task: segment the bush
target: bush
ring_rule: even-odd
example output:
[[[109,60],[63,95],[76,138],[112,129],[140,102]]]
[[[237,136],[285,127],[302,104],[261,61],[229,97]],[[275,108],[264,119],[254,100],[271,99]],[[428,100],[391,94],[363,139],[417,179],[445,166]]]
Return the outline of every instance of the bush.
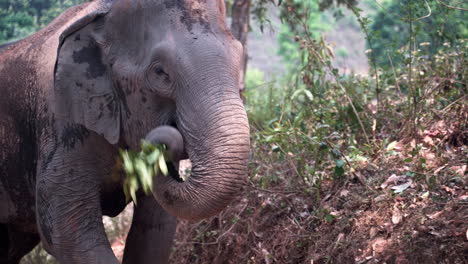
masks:
[[[377,62],[380,67],[390,67],[390,62],[388,56],[392,56],[394,65],[404,62],[407,54],[410,37],[414,38],[414,43],[428,43],[423,47],[430,59],[447,43],[453,44],[459,39],[464,39],[468,38],[468,30],[465,11],[446,7],[435,0],[428,0],[430,11],[423,1],[407,0],[387,2],[386,7],[371,18],[373,20],[370,26],[371,31],[375,35],[372,39],[372,52],[375,57]],[[409,23],[413,21],[412,29]]]
[[[263,88],[247,89],[247,107],[250,119],[255,131],[253,141],[255,151],[253,159],[251,180],[265,188],[280,182],[284,188],[299,188],[308,192],[312,191],[320,198],[322,181],[334,181],[338,182],[355,177],[354,168],[365,162],[369,162],[386,151],[386,147],[393,140],[407,136],[420,137],[425,129],[437,119],[445,118],[440,111],[449,107],[456,108],[455,115],[461,115],[466,106],[462,103],[466,89],[466,62],[467,42],[462,39],[441,45],[436,51],[428,50],[426,46],[422,45],[411,53],[411,75],[406,65],[398,65],[387,71],[377,71],[380,82],[378,90],[375,76],[340,75],[331,63],[335,54],[326,42],[312,34],[303,14],[285,6],[286,21],[291,24],[289,36],[291,41],[295,41],[298,56],[294,58],[290,57],[292,63],[288,75],[277,84],[268,86],[267,90]],[[466,122],[457,123],[457,130],[466,129]],[[466,135],[457,141],[466,141]]]
[[[89,0],[34,0],[30,1],[20,0],[6,0],[0,2],[0,44],[3,43],[23,38],[46,26],[49,23],[66,9],[74,5],[86,2]]]

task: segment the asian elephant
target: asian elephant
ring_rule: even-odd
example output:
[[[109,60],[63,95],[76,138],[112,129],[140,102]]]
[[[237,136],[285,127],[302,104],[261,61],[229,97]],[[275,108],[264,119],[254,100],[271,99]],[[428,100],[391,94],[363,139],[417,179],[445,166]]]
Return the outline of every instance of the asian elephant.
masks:
[[[127,204],[121,186],[124,177],[117,158],[119,149],[139,149],[142,138],[166,144],[169,149],[169,176],[155,175],[153,189],[154,197],[139,194],[124,254],[124,263],[167,263],[177,218],[196,220],[217,214],[238,194],[246,179],[249,150],[249,125],[239,92],[242,47],[226,26],[224,0],[96,0],[69,9],[42,30],[23,40],[0,47],[0,263],[16,263],[41,240],[47,251],[63,263],[117,263],[103,228],[102,215],[117,216]],[[193,171],[187,181],[180,181],[177,166],[179,160],[190,158]]]

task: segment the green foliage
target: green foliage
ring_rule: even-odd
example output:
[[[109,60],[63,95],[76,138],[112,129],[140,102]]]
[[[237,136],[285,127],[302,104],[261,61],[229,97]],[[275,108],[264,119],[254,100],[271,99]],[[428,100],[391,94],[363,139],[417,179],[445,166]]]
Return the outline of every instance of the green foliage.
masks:
[[[264,73],[258,69],[252,68],[247,69],[245,84],[247,90],[254,89],[256,89],[265,84],[265,80]]]
[[[141,151],[137,153],[133,151],[125,150],[120,150],[120,154],[123,164],[123,168],[127,176],[124,181],[123,188],[127,201],[133,200],[137,204],[136,191],[141,187],[146,194],[152,192],[153,184],[153,177],[160,172],[164,175],[168,175],[168,170],[165,158],[166,146],[162,144],[159,144],[155,146],[146,141],[142,141]]]
[[[264,30],[265,24],[270,24],[271,22],[268,17],[267,15],[269,4],[276,4],[275,0],[251,0],[253,17],[257,20],[260,27],[261,32],[265,31]]]
[[[250,122],[256,124],[257,126],[261,126],[274,118],[274,117],[280,113],[277,111],[272,111],[272,109],[274,102],[280,100],[281,95],[279,94],[278,90],[274,87],[273,83],[266,83],[264,77],[264,73],[257,69],[248,68],[246,75],[246,90],[245,97],[247,101],[246,106],[246,110],[249,114],[249,118]]]
[[[365,160],[369,148],[365,136],[367,132],[361,133],[363,128],[359,115],[365,114],[365,106],[370,99],[371,93],[367,93],[370,83],[368,79],[354,76],[341,76],[331,65],[334,55],[333,49],[318,35],[327,27],[320,25],[321,18],[318,2],[285,1],[281,15],[285,23],[280,34],[280,53],[290,66],[288,76],[277,86],[270,85],[267,93],[265,89],[247,90],[247,107],[250,121],[258,131],[254,137],[254,148],[258,150],[254,159],[260,164],[271,164],[271,166],[260,165],[254,172],[252,180],[260,180],[260,185],[265,188],[270,184],[287,181],[287,188],[293,188],[299,181],[305,190],[314,192],[319,197],[323,180],[345,180],[352,171],[350,166],[355,162]],[[258,179],[258,174],[265,175]]]
[[[0,0],[0,43],[7,42],[23,38],[31,34],[45,26],[66,9],[70,7],[88,1],[84,0]]]
[[[466,62],[467,42],[463,39],[456,39],[451,43],[445,43],[434,52],[424,48],[416,49],[412,53],[411,77],[405,64],[388,71],[377,70],[374,76],[341,75],[332,65],[334,53],[331,47],[322,39],[313,34],[309,21],[310,16],[304,14],[295,1],[290,1],[293,5],[283,7],[283,16],[288,39],[294,39],[296,45],[287,46],[290,51],[286,60],[293,62],[285,79],[276,84],[260,89],[248,90],[247,97],[248,114],[255,131],[253,138],[255,152],[253,159],[251,180],[263,188],[278,184],[287,189],[301,189],[306,192],[311,192],[320,198],[323,183],[332,181],[339,182],[357,178],[353,170],[360,164],[370,162],[381,153],[386,153],[385,149],[389,142],[389,137],[396,137],[400,134],[405,134],[415,115],[418,120],[433,120],[440,117],[450,106],[463,113],[463,99],[466,92]],[[420,152],[411,152],[411,164],[417,172],[427,170],[426,159],[420,157]],[[375,41],[377,37],[369,28],[371,21],[360,14],[359,9],[354,9],[361,25],[366,31],[370,41]],[[417,88],[417,106],[408,100],[413,94],[406,94],[411,83]],[[380,89],[373,89],[376,85],[376,74],[380,82]],[[290,43],[280,39],[283,48]],[[424,130],[422,125],[418,130]]]
[[[411,114],[407,111],[412,106],[404,100],[405,95],[399,92],[397,87],[405,86],[408,81],[408,74],[405,68],[397,69],[394,76],[391,72],[381,75],[382,85],[383,111],[375,113],[373,109],[375,94],[369,88],[373,82],[372,78],[337,74],[338,78],[334,80],[326,73],[327,63],[313,60],[314,55],[309,53],[309,60],[302,65],[306,70],[299,73],[290,73],[291,77],[276,86],[271,86],[268,94],[263,90],[249,90],[247,97],[248,114],[255,132],[253,136],[254,151],[251,180],[264,189],[279,184],[287,190],[301,189],[306,192],[310,192],[320,199],[323,182],[341,182],[354,177],[354,168],[373,160],[378,153],[391,153],[396,142],[390,143],[389,139],[405,132]],[[459,40],[453,46],[447,45],[442,47],[431,60],[424,52],[414,53],[414,85],[421,87],[421,96],[417,116],[427,123],[439,118],[451,108],[456,110],[463,117],[466,92],[467,58],[468,46],[466,40]],[[428,175],[427,160],[421,156],[422,144],[417,144],[401,162],[405,162],[421,174]],[[312,41],[308,43],[327,62],[330,58],[326,43]],[[431,177],[425,177],[427,184],[433,186],[435,179]],[[459,119],[462,129],[467,127],[466,120]],[[374,135],[369,144],[364,134]],[[360,128],[359,117],[364,125],[365,131]],[[339,82],[345,89],[339,89]],[[419,131],[426,129],[423,125]]]
[[[331,7],[335,5],[335,6],[344,5],[349,6],[353,6],[357,4],[358,0],[321,0],[320,3],[320,10],[322,10],[322,11]]]
[[[428,0],[429,8],[426,5],[424,1],[406,0],[386,2],[382,9],[372,19],[372,23],[368,26],[374,36],[371,45],[372,53],[380,67],[389,67],[390,63],[388,55],[392,56],[393,64],[408,63],[407,50],[409,49],[410,37],[413,38],[414,45],[419,45],[422,43],[428,43],[423,47],[430,55],[434,55],[443,47],[444,43],[448,43],[452,44],[458,39],[464,39],[468,38],[468,29],[466,19],[466,11],[446,7],[437,2],[437,0]],[[411,22],[413,28],[410,27]]]
[[[312,38],[318,38],[322,32],[330,28],[330,26],[322,23],[324,16],[322,12],[320,12],[318,3],[313,1],[290,0],[286,0],[283,4],[280,15],[284,22],[281,26],[278,39],[280,46],[278,52],[284,59],[288,66],[293,67],[305,59],[303,55],[307,54],[300,51],[304,48],[304,42],[298,40],[307,34],[304,30],[304,26],[306,26]],[[302,20],[293,22],[296,15],[302,17]]]
[[[360,128],[356,115],[349,103],[343,99],[346,95],[351,97],[360,114],[367,99],[365,91],[368,84],[367,80],[354,77],[339,77],[347,89],[343,90],[329,79],[329,75],[335,71],[328,72],[324,67],[332,59],[332,51],[325,41],[312,39],[305,31],[305,37],[299,40],[304,43],[304,47],[299,51],[303,59],[298,67],[302,69],[298,72],[291,71],[289,79],[284,80],[280,87],[270,87],[269,96],[263,91],[249,91],[247,105],[250,120],[258,130],[254,139],[255,144],[254,148],[259,150],[254,158],[261,164],[272,164],[280,168],[269,168],[264,172],[261,168],[255,172],[266,175],[259,180],[262,187],[266,187],[271,183],[286,179],[283,170],[289,170],[295,176],[288,179],[288,187],[297,186],[297,181],[301,182],[304,189],[315,190],[316,195],[320,195],[322,180],[343,180],[350,172],[350,166],[353,162],[365,160],[364,153],[367,148],[359,146],[364,139],[359,134]],[[268,98],[262,104],[259,98]],[[263,122],[259,117],[264,117]],[[285,169],[282,164],[287,164]]]
[[[353,6],[357,4],[357,0],[328,0],[312,1],[290,0],[251,0],[253,18],[255,18],[258,22],[262,33],[266,24],[270,24],[271,22],[267,16],[270,4],[275,5],[281,8],[285,6],[291,7],[294,5],[297,10],[303,10],[306,14],[312,12],[316,13],[312,19],[316,17],[318,10],[323,11],[327,9],[331,8],[335,6],[345,5],[349,7]],[[233,0],[225,0],[227,7],[230,8],[232,7]],[[318,25],[317,21],[312,22],[311,19],[312,25]],[[279,16],[284,19],[284,13]]]

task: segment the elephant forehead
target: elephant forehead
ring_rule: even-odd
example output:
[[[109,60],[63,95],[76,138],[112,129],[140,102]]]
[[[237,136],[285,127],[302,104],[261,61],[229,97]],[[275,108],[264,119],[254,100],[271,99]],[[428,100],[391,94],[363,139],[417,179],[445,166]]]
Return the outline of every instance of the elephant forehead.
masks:
[[[181,10],[187,9],[187,7],[198,8],[196,7],[200,8],[206,5],[207,0],[164,0],[164,2],[163,2],[167,9],[168,8],[177,8]]]
[[[171,10],[177,10],[179,17],[179,22],[185,26],[188,31],[192,31],[194,24],[200,24],[206,31],[210,31],[211,28],[210,21],[220,15],[219,10],[214,7],[216,1],[211,1],[211,3],[207,3],[207,0],[164,0],[163,4],[165,5],[166,9]]]

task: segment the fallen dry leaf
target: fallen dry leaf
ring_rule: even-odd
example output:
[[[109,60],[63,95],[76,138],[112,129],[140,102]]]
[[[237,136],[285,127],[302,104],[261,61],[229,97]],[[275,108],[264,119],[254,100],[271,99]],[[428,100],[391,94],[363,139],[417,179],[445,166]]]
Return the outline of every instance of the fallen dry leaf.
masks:
[[[345,197],[349,194],[349,190],[344,189],[340,191],[340,195],[341,197]]]
[[[390,241],[382,237],[379,237],[375,239],[372,244],[372,250],[373,256],[374,256],[383,252],[387,247]]]
[[[461,176],[462,176],[466,173],[467,167],[467,165],[464,165],[460,166],[453,166],[449,169],[451,169],[456,173]]]
[[[370,238],[372,238],[376,236],[378,232],[378,229],[374,227],[373,226],[370,230],[369,234],[370,236]]]
[[[428,191],[424,192],[424,193],[419,196],[424,200],[428,198],[430,193],[428,192],[430,191]]]
[[[432,220],[433,219],[439,217],[442,213],[444,211],[441,211],[434,213],[430,215],[427,215],[428,218]]]
[[[394,174],[392,174],[385,182],[380,185],[381,188],[384,189],[390,185],[399,182],[397,181],[402,181],[406,179],[406,176],[397,176]]]
[[[299,213],[300,217],[304,218],[310,215],[310,213],[306,211],[303,211],[305,212],[301,212],[300,215]]]
[[[344,233],[340,233],[337,237],[337,243],[342,241],[344,239],[345,235]]]
[[[390,188],[396,193],[401,193],[409,187],[410,187],[412,183],[411,179],[409,182],[399,185],[392,187]]]
[[[447,192],[453,195],[457,194],[455,193],[457,192],[453,189],[449,187],[442,185],[441,188]]]
[[[458,199],[459,200],[468,200],[468,194],[463,194],[459,196]]]
[[[383,195],[380,195],[375,198],[374,197],[374,202],[378,203],[387,199],[387,196],[385,194],[381,194]]]
[[[447,165],[447,164],[440,167],[435,170],[434,170],[433,174],[437,174],[443,169],[447,166]]]
[[[400,223],[403,217],[403,215],[401,211],[396,207],[395,207],[393,211],[392,218],[392,223],[396,225],[396,224]]]
[[[423,142],[431,146],[435,145],[434,144],[434,142],[432,138],[428,136],[426,136],[423,138]]]

